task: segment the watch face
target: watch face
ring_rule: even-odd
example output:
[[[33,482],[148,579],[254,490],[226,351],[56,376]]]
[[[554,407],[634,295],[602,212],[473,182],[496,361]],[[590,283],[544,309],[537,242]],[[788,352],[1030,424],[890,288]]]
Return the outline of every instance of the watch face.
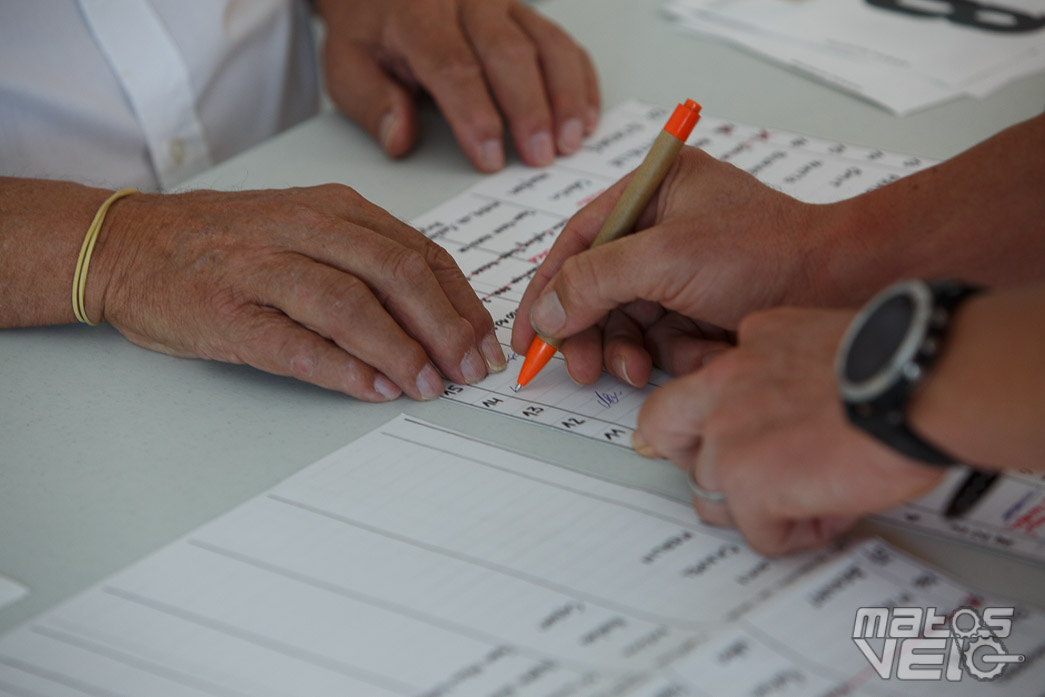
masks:
[[[904,379],[903,373],[905,365],[914,359],[926,333],[933,302],[930,286],[921,281],[905,281],[894,284],[875,297],[854,319],[842,342],[836,364],[840,393],[847,403],[860,403],[872,400],[883,394]]]
[[[889,364],[906,337],[911,324],[915,308],[911,297],[904,295],[897,295],[886,299],[866,321],[854,337],[844,364],[845,377],[849,382],[862,383],[873,377]]]

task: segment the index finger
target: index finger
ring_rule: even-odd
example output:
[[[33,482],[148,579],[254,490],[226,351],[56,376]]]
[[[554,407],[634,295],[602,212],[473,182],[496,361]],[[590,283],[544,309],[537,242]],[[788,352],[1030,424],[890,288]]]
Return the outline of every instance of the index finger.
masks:
[[[420,83],[431,95],[448,121],[458,142],[479,171],[490,172],[500,170],[505,164],[503,137],[503,124],[487,87],[483,70],[455,17],[442,15],[430,16],[422,14],[416,19],[408,37],[402,37],[401,48],[409,67]]]
[[[601,194],[574,215],[562,230],[545,259],[535,273],[525,291],[517,312],[512,332],[512,347],[518,353],[525,353],[535,334],[528,318],[531,304],[555,276],[567,259],[589,248],[631,177],[630,173]]]
[[[458,314],[466,319],[473,328],[477,345],[488,368],[493,371],[502,370],[506,364],[503,350],[495,337],[493,319],[466,279],[463,273],[446,250],[409,225],[403,222],[378,206],[339,186],[320,187],[316,195],[327,194],[326,202],[334,213],[347,222],[361,225],[420,254],[425,260],[444,294]]]
[[[633,439],[636,450],[641,455],[667,459],[686,472],[693,468],[702,445],[705,425],[717,401],[717,392],[705,371],[699,370],[673,380],[655,391],[644,402],[639,413]]]

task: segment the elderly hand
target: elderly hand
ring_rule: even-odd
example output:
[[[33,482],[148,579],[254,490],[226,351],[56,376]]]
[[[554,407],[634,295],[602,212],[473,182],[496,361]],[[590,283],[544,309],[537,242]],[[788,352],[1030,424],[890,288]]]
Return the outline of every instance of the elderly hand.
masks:
[[[231,193],[204,191],[175,195],[135,195],[120,200],[107,216],[87,282],[89,318],[108,322],[137,345],[177,356],[194,356],[250,365],[279,375],[288,375],[368,401],[386,401],[405,393],[415,399],[433,399],[443,392],[439,372],[455,381],[472,383],[505,366],[505,358],[493,332],[493,321],[448,254],[425,237],[343,186],[331,185],[316,188]]]
[[[393,158],[405,154],[417,140],[417,116],[413,96],[418,87],[429,93],[447,118],[461,147],[479,171],[497,171],[505,164],[504,133],[505,122],[523,161],[532,165],[550,165],[557,153],[568,154],[578,149],[584,135],[593,131],[599,115],[599,94],[595,70],[586,53],[564,31],[518,0],[318,0],[317,9],[327,24],[324,65],[329,93],[340,109],[367,129]]]
[[[725,494],[725,501],[720,503],[694,497],[694,504],[701,519],[713,524],[737,527],[756,551],[772,555],[820,546],[850,528],[862,514],[883,509],[923,495],[941,481],[945,470],[910,461],[847,424],[837,393],[832,360],[852,312],[783,308],[753,314],[740,323],[738,347],[723,353],[702,368],[659,389],[643,404],[633,442],[641,455],[665,457],[687,472],[700,488]]]
[[[530,319],[515,323],[512,340],[515,351],[524,353],[536,329],[548,337],[570,337],[561,348],[572,378],[586,384],[596,380],[604,365],[616,377],[637,386],[648,381],[651,359],[675,375],[697,368],[706,354],[723,349],[726,335],[747,312],[788,302],[808,301],[815,290],[810,284],[810,251],[819,245],[820,225],[830,207],[808,205],[765,186],[750,175],[699,150],[686,147],[664,181],[658,194],[636,224],[637,233],[590,250],[589,246],[629,181],[627,176],[578,213],[565,228],[525,292],[517,317]]]

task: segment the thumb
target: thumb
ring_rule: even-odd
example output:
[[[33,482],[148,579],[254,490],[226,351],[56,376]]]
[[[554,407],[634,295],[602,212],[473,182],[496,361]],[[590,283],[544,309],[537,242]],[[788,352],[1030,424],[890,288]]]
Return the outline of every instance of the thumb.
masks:
[[[324,57],[327,87],[333,101],[340,110],[367,130],[380,144],[383,150],[391,157],[399,157],[406,154],[416,142],[418,131],[416,110],[412,98],[406,89],[382,68],[373,55],[362,45],[350,41],[328,42]]]
[[[529,318],[534,330],[546,338],[566,338],[600,321],[610,310],[636,300],[652,301],[670,309],[668,300],[691,280],[693,270],[677,261],[677,251],[665,247],[663,237],[656,234],[656,228],[652,228],[582,252],[568,257],[530,307]]]

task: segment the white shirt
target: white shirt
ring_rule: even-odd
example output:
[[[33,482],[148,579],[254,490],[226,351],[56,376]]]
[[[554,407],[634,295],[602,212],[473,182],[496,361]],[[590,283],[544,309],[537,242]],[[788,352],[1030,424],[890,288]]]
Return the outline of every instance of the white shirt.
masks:
[[[168,190],[186,178],[314,114],[318,107],[317,73],[308,7],[297,0],[3,0],[0,4],[0,175],[70,180],[111,188],[134,186],[143,190]]]

